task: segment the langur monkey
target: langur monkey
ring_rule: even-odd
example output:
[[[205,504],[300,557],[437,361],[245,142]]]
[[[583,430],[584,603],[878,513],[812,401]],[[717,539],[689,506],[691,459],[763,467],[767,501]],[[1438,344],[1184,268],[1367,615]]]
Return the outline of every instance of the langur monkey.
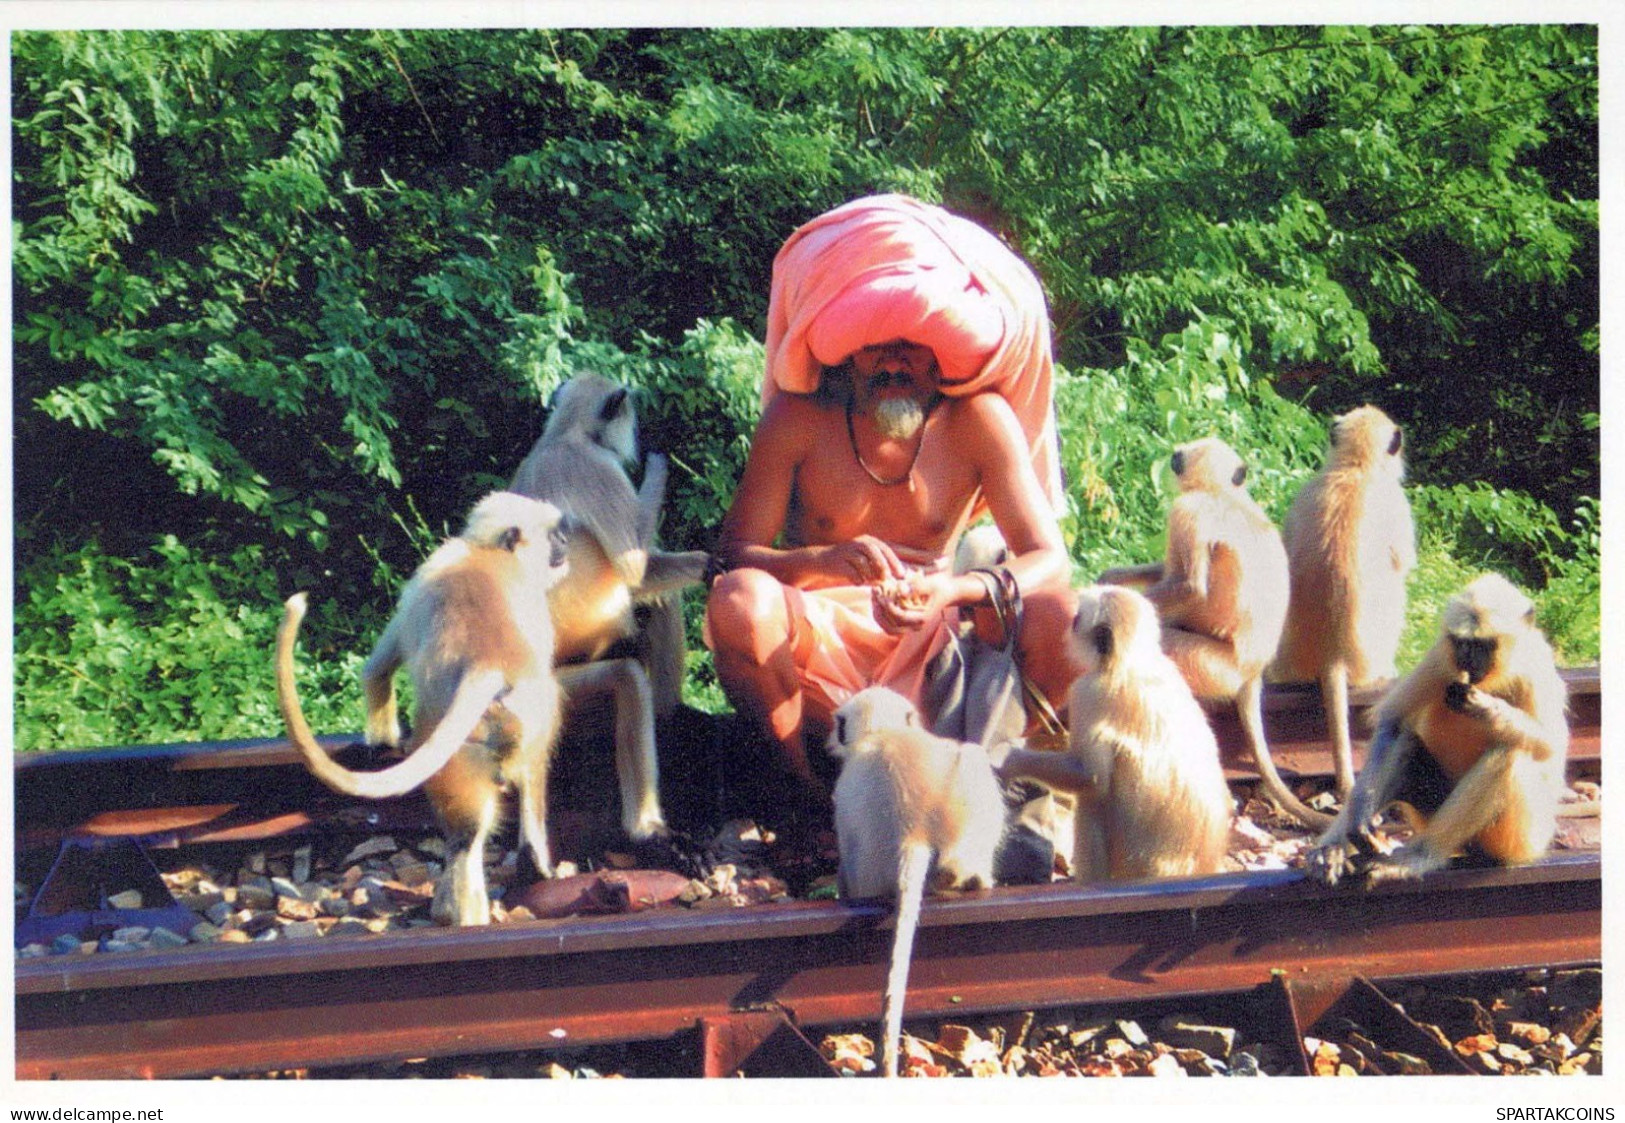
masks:
[[[1331,818],[1308,807],[1289,790],[1276,769],[1265,736],[1262,712],[1263,673],[1275,653],[1285,619],[1289,585],[1287,556],[1278,530],[1245,489],[1247,466],[1221,439],[1206,438],[1175,448],[1170,462],[1181,489],[1168,514],[1166,558],[1164,564],[1113,569],[1101,575],[1100,582],[1141,587],[1162,621],[1162,645],[1200,700],[1233,700],[1265,791],[1278,805],[1309,826],[1325,826]]]
[[[423,562],[403,590],[395,612],[362,669],[367,742],[395,746],[401,741],[394,684],[394,672],[404,664],[411,676],[416,702],[407,759],[379,772],[355,773],[334,761],[314,739],[297,697],[292,652],[307,602],[302,592],[288,599],[277,638],[276,665],[279,705],[292,743],[316,778],[339,793],[377,799],[393,797],[423,784],[449,842],[446,868],[431,910],[441,923],[486,924],[491,917],[483,866],[486,839],[497,821],[501,789],[518,788],[521,837],[539,874],[552,875],[545,817],[546,783],[562,700],[553,671],[553,627],[546,606],[547,591],[563,578],[567,562],[560,512],[553,505],[506,492],[495,492],[476,504],[461,534],[444,542]]]
[[[1405,620],[1407,576],[1417,563],[1412,513],[1401,486],[1404,470],[1401,430],[1380,409],[1366,404],[1333,420],[1327,466],[1300,489],[1282,524],[1290,571],[1290,599],[1284,628],[1271,675],[1281,681],[1319,681],[1332,742],[1338,794],[1345,801],[1354,781],[1348,705],[1348,688],[1396,678],[1395,657]]]
[[[1416,877],[1444,866],[1468,843],[1505,866],[1529,863],[1543,854],[1553,838],[1565,777],[1569,733],[1565,711],[1567,694],[1546,638],[1535,625],[1533,603],[1504,578],[1491,572],[1474,580],[1445,606],[1439,639],[1414,670],[1389,690],[1379,705],[1369,757],[1338,817],[1305,858],[1309,875],[1330,885],[1362,871],[1366,885]],[[1374,852],[1372,829],[1375,818],[1397,797],[1413,798],[1407,785],[1431,772],[1448,782],[1449,792],[1431,813],[1411,806],[1418,834],[1392,854],[1362,862],[1359,854]]]
[[[565,514],[570,571],[550,595],[560,682],[572,696],[608,689],[614,697],[616,758],[621,775],[623,826],[632,837],[642,839],[666,830],[659,804],[654,719],[669,714],[679,703],[684,664],[683,621],[677,591],[702,579],[709,555],[699,551],[668,553],[654,548],[667,476],[666,457],[648,456],[641,490],[635,491],[623,465],[636,457],[636,419],[629,390],[595,373],[575,375],[557,391],[545,429],[516,472],[510,490],[553,503]],[[639,639],[642,658],[603,658],[618,641]],[[649,620],[640,637],[633,606],[648,605]],[[638,777],[629,788],[626,776]]]
[[[994,853],[1004,827],[1004,805],[988,757],[981,747],[927,734],[912,703],[887,688],[870,686],[836,709],[827,748],[844,762],[832,795],[839,852],[838,891],[842,898],[896,896],[897,910],[890,966],[883,1002],[883,1075],[896,1076],[903,1006],[922,898],[926,890],[987,888],[992,886]]]
[[[1155,608],[1144,596],[1126,587],[1094,586],[1081,589],[1069,641],[1075,659],[1084,669],[1069,695],[1070,749],[1059,754],[1012,747],[998,767],[1002,778],[1027,777],[1077,796],[1072,877],[1080,883],[1216,874],[1227,852],[1233,806],[1210,723],[1179,670],[1159,646],[1159,622]]]

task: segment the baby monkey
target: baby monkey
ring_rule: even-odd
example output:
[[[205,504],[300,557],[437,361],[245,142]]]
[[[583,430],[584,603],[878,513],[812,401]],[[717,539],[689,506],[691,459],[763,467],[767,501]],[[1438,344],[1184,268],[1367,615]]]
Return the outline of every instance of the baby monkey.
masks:
[[[1144,596],[1127,588],[1097,585],[1082,589],[1069,643],[1083,672],[1074,684],[1069,698],[1070,750],[1059,754],[1011,747],[998,768],[1003,778],[1027,777],[1077,796],[1073,874],[1078,883],[1211,874],[1217,872],[1226,854],[1234,805],[1220,763],[1217,743],[1205,714],[1175,663],[1161,650],[1158,612]]]
[[[897,897],[897,910],[890,968],[883,1001],[883,1074],[896,1076],[903,1007],[914,939],[924,891],[992,887],[994,852],[1004,828],[1004,805],[986,753],[980,747],[927,734],[912,703],[887,688],[870,686],[837,709],[827,748],[844,762],[832,795],[839,852],[838,888],[841,898]]]
[[[1445,606],[1439,639],[1417,666],[1387,693],[1378,707],[1369,756],[1341,812],[1305,859],[1309,875],[1332,885],[1348,874],[1361,873],[1366,884],[1414,878],[1443,867],[1469,843],[1501,865],[1527,864],[1543,854],[1553,839],[1565,778],[1569,733],[1566,718],[1566,687],[1556,669],[1551,647],[1535,624],[1533,604],[1505,578],[1493,573],[1478,577]],[[1391,855],[1361,860],[1376,851],[1372,823],[1391,801],[1402,797],[1409,801],[1417,835]],[[1449,790],[1440,801],[1436,792],[1441,785]]]

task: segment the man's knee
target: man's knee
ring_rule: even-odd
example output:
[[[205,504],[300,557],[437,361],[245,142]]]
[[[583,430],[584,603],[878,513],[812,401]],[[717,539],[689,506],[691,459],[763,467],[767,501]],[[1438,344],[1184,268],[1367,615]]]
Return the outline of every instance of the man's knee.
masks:
[[[788,620],[784,586],[762,569],[742,568],[723,573],[713,584],[707,602],[707,631],[713,652],[723,651],[760,656],[759,662],[788,636]]]

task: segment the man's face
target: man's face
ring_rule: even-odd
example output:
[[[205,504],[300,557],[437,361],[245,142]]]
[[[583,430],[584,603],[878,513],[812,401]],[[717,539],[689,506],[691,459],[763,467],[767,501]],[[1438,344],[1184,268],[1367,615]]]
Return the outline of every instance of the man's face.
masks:
[[[856,405],[872,418],[884,435],[901,439],[912,437],[924,422],[926,404],[938,388],[939,372],[934,353],[930,348],[905,341],[894,341],[862,348],[851,356]]]

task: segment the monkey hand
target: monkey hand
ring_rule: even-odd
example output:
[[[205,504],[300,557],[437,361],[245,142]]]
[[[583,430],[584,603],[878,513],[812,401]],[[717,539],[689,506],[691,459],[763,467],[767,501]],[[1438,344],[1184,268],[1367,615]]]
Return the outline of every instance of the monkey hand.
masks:
[[[1366,867],[1364,874],[1366,888],[1389,882],[1415,881],[1427,873],[1442,867],[1446,863],[1436,858],[1426,847],[1413,843],[1402,847],[1390,855],[1373,860]]]
[[[1344,879],[1355,877],[1368,866],[1373,856],[1384,852],[1375,836],[1366,829],[1339,829],[1336,823],[1319,841],[1304,854],[1303,866],[1307,876],[1328,886],[1334,886]]]
[[[1313,847],[1304,854],[1304,870],[1307,877],[1333,888],[1347,876],[1353,875],[1361,863],[1359,849],[1353,841],[1345,839]]]
[[[1451,682],[1445,689],[1445,705],[1453,711],[1466,716],[1486,720],[1491,716],[1493,697],[1465,682]]]

